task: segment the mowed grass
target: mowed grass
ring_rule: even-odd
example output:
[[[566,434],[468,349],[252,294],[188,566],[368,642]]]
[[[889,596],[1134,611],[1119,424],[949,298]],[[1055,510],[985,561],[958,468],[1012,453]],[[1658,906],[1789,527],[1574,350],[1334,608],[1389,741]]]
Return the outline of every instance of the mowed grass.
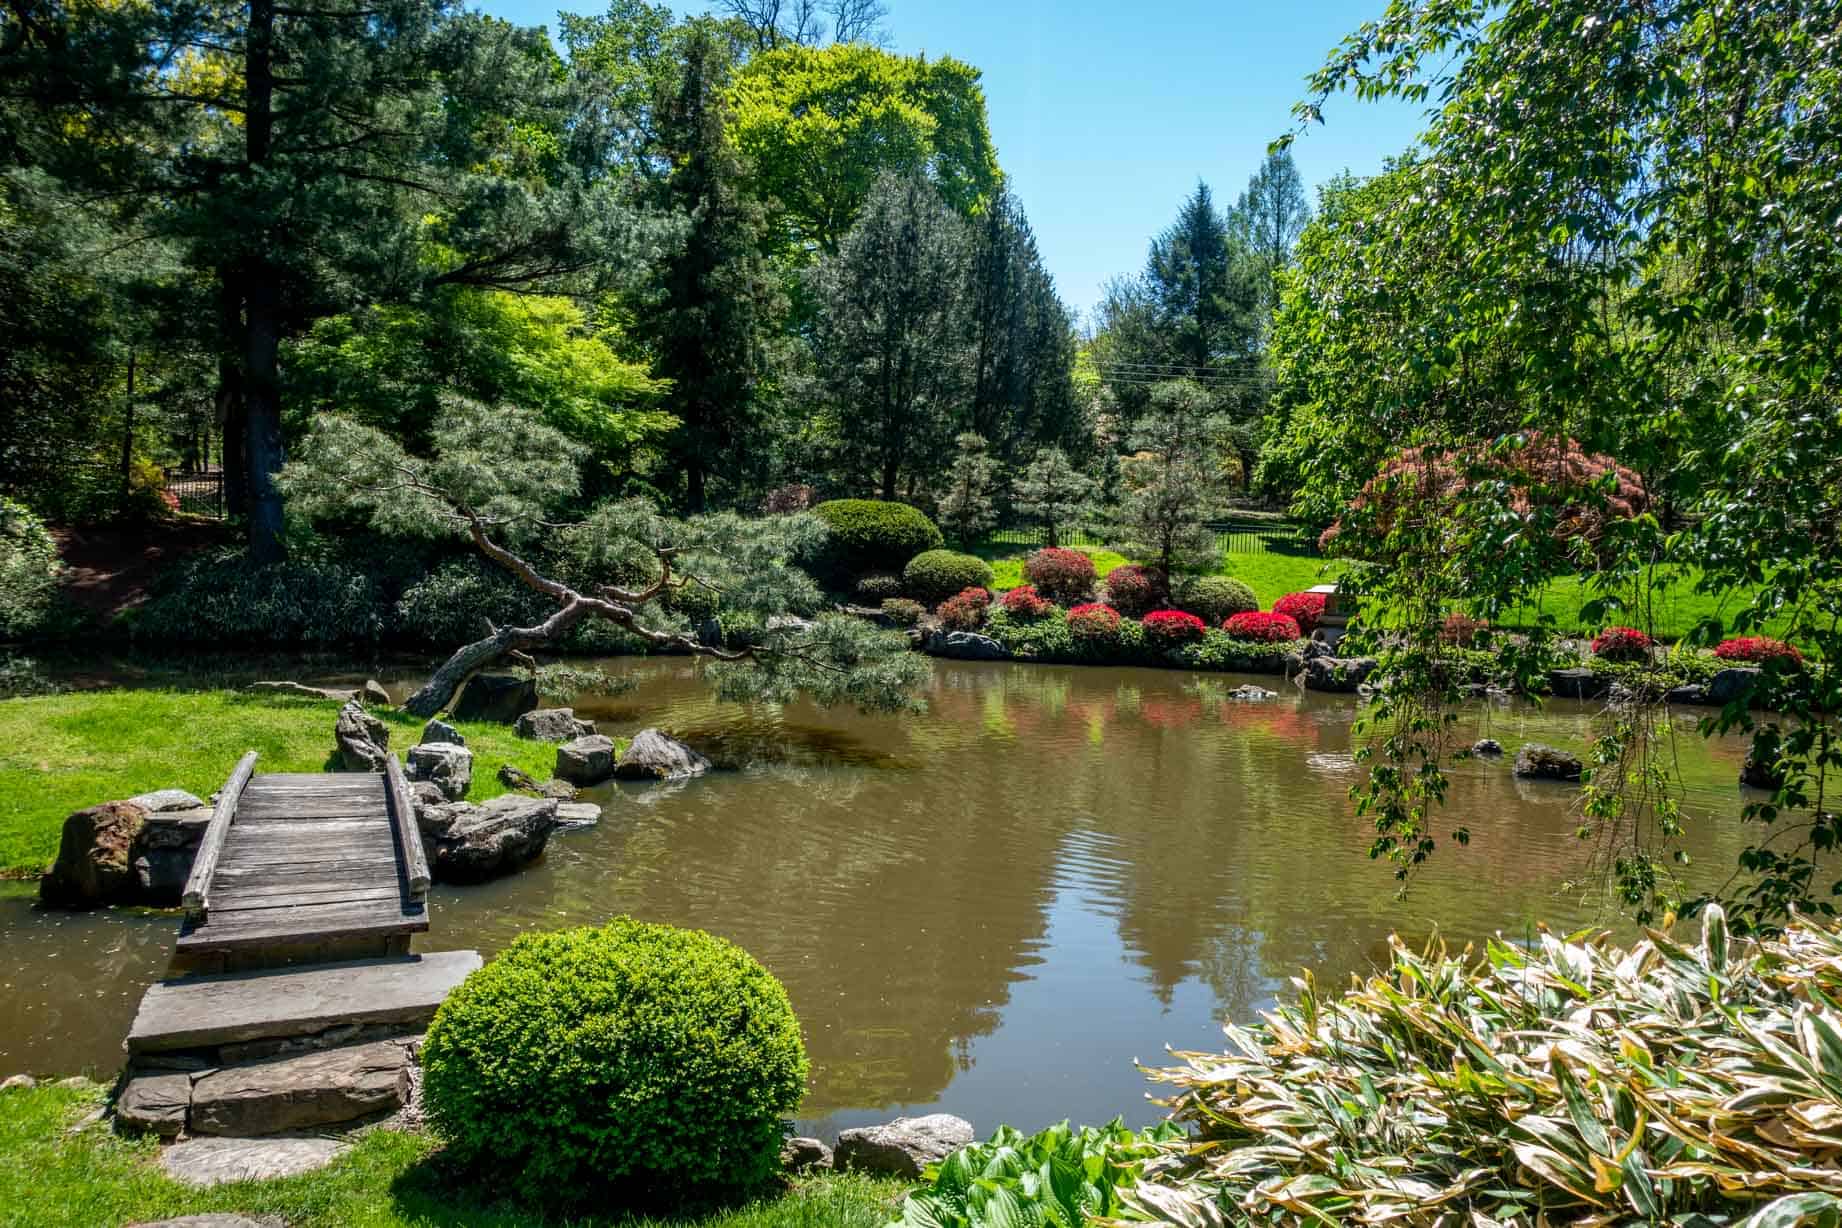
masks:
[[[36,875],[55,857],[64,817],[77,809],[161,788],[180,787],[208,800],[246,750],[259,751],[258,771],[320,772],[328,767],[334,746],[333,729],[339,705],[331,701],[216,690],[117,689],[0,700],[0,876]],[[470,801],[484,800],[507,791],[496,777],[501,764],[512,763],[541,780],[552,775],[555,746],[517,738],[508,726],[459,723],[474,756]],[[419,739],[423,721],[394,707],[372,709],[391,728],[391,747],[399,753]]]
[[[518,1228],[552,1225],[700,1228],[879,1228],[893,1218],[905,1187],[897,1183],[852,1176],[819,1176],[743,1206],[661,1222],[607,1207],[579,1219],[551,1216],[500,1202],[490,1190],[448,1170],[428,1137],[387,1130],[371,1131],[328,1169],[287,1179],[231,1184],[200,1192],[170,1181],[156,1166],[157,1143],[119,1138],[100,1122],[75,1131],[71,1128],[103,1103],[103,1090],[48,1087],[0,1092],[0,1225],[39,1228],[111,1228],[126,1223],[216,1212],[280,1217],[294,1228]]]

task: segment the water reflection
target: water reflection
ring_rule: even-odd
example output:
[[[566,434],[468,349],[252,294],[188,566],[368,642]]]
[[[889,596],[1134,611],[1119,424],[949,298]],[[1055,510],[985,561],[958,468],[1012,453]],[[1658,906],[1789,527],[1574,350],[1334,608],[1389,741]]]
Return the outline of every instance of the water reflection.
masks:
[[[1387,870],[1364,856],[1371,835],[1346,798],[1354,779],[1348,699],[1292,693],[1255,705],[1226,697],[1240,679],[1148,671],[940,664],[923,715],[902,718],[716,704],[684,661],[619,665],[640,678],[634,693],[576,705],[614,733],[656,724],[690,740],[730,770],[672,787],[607,786],[601,826],[557,837],[542,861],[514,879],[471,889],[437,889],[429,947],[499,949],[523,931],[599,921],[620,913],[709,929],[747,946],[787,983],[815,1065],[807,1123],[826,1131],[904,1110],[947,1109],[988,1128],[1001,1119],[1031,1128],[1059,1118],[1154,1117],[1131,1061],[1213,1043],[1220,1019],[1252,1020],[1304,966],[1332,985],[1380,957],[1386,935],[1526,933],[1537,917],[1571,925],[1590,916],[1556,887],[1583,866],[1569,787],[1513,781],[1506,762],[1461,764],[1453,774],[1448,821],[1470,827],[1470,848],[1447,847],[1403,900]],[[22,893],[0,897],[0,1071],[113,1067],[139,988],[158,972],[172,935],[171,919],[102,914],[74,918],[31,912]],[[1465,734],[1585,749],[1593,715],[1582,705],[1478,707]],[[1739,743],[1705,744],[1689,729],[1678,748],[1694,815],[1735,812]],[[1730,822],[1694,825],[1690,853],[1713,873],[1731,865],[1744,835]]]

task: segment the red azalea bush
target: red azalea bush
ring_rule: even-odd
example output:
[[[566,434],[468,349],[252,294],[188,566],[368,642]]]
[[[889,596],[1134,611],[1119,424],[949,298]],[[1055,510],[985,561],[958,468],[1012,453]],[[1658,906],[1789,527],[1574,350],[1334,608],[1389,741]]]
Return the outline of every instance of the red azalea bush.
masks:
[[[1099,603],[1086,603],[1074,607],[1067,612],[1066,620],[1071,635],[1078,639],[1090,640],[1110,638],[1117,633],[1121,622],[1120,612],[1108,605]]]
[[[1488,630],[1488,624],[1461,612],[1455,611],[1447,615],[1442,624],[1440,637],[1443,642],[1461,647],[1471,647],[1480,633]]]
[[[1760,664],[1781,660],[1790,665],[1802,664],[1802,654],[1793,645],[1773,638],[1760,636],[1745,636],[1725,639],[1713,649],[1713,655],[1720,660]]]
[[[1054,604],[1042,597],[1033,585],[1025,585],[1006,592],[999,601],[1001,608],[1010,615],[1025,619],[1035,619],[1044,616],[1054,609]]]
[[[1052,602],[1068,605],[1083,601],[1092,593],[1097,577],[1095,566],[1091,558],[1085,554],[1074,550],[1053,547],[1035,551],[1026,558],[1023,571],[1033,587]]]
[[[1163,606],[1168,596],[1168,585],[1163,574],[1154,568],[1137,565],[1128,565],[1116,569],[1107,576],[1105,582],[1106,603],[1127,616],[1140,617]]]
[[[1272,612],[1290,617],[1296,622],[1303,634],[1308,635],[1316,628],[1323,616],[1327,601],[1327,594],[1316,592],[1295,592],[1282,597],[1274,604]]]
[[[982,587],[969,587],[940,604],[935,611],[945,629],[965,631],[975,630],[983,624],[987,609],[992,599],[990,592]]]
[[[1611,661],[1639,661],[1647,658],[1653,643],[1650,637],[1638,629],[1619,626],[1605,629],[1590,642],[1590,649],[1593,655]]]
[[[1234,614],[1223,623],[1223,630],[1231,637],[1242,640],[1266,643],[1292,642],[1303,637],[1297,620],[1287,615],[1274,612],[1252,611]]]
[[[1163,609],[1147,613],[1141,621],[1148,640],[1168,645],[1182,644],[1201,638],[1207,626],[1202,619],[1193,614],[1177,610]]]

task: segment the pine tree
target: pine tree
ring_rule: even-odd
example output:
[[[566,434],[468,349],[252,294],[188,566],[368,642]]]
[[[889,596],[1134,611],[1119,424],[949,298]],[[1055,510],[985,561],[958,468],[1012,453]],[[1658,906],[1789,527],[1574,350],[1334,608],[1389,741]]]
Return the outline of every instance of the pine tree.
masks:
[[[938,501],[938,520],[948,538],[962,545],[973,545],[997,523],[998,465],[989,454],[986,440],[974,432],[962,432],[955,439],[956,455],[946,475],[943,491]]]
[[[1095,481],[1073,466],[1060,448],[1046,447],[1041,450],[1019,476],[1014,491],[1014,504],[1023,516],[1044,526],[1047,546],[1054,547],[1060,544],[1060,528],[1071,524],[1092,506],[1097,487]]]
[[[1277,300],[1275,275],[1289,265],[1293,248],[1312,216],[1304,184],[1289,150],[1272,153],[1252,177],[1237,204],[1234,217],[1244,237],[1245,245],[1255,268],[1266,309],[1270,313]]]
[[[1029,444],[1066,439],[1075,424],[1072,377],[1074,346],[1070,319],[1054,288],[1020,204],[1004,190],[977,221],[971,269],[971,327],[975,369],[968,428],[990,441],[999,460],[1011,464]]]
[[[1124,462],[1124,492],[1117,519],[1126,537],[1126,548],[1135,558],[1154,563],[1167,577],[1186,567],[1205,565],[1214,561],[1214,538],[1206,524],[1219,511],[1222,480],[1213,442],[1222,426],[1208,392],[1191,380],[1161,382],[1153,389],[1149,410],[1139,424],[1130,442],[1137,453]]]

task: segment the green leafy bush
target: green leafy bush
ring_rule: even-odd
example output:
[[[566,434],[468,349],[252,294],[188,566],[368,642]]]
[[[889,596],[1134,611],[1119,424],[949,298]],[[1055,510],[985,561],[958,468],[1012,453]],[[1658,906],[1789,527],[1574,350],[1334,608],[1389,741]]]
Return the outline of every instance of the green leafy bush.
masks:
[[[968,588],[990,588],[993,571],[985,561],[974,556],[943,549],[926,551],[910,560],[903,571],[903,581],[906,594],[929,605],[937,604]]]
[[[486,635],[488,621],[497,626],[526,625],[544,618],[554,607],[554,603],[522,585],[502,569],[484,559],[467,557],[449,560],[405,589],[395,606],[395,632],[401,636],[439,650],[451,649]]]
[[[926,608],[916,601],[905,598],[889,598],[882,601],[880,608],[885,616],[898,627],[914,627],[926,613]]]
[[[1237,579],[1221,576],[1189,577],[1180,584],[1173,601],[1176,607],[1199,616],[1210,626],[1218,626],[1233,614],[1256,611],[1260,608],[1258,598],[1248,585]]]
[[[304,645],[375,644],[387,632],[386,606],[371,576],[354,565],[325,559],[294,559],[264,566],[253,565],[242,549],[193,556],[162,577],[149,601],[134,614],[131,626],[136,639],[167,643],[293,647]]]
[[[428,1120],[459,1161],[515,1179],[526,1198],[539,1203],[580,1203],[610,1187],[673,1199],[760,1186],[777,1171],[782,1119],[799,1107],[808,1067],[796,1020],[782,985],[741,948],[706,933],[618,918],[604,926],[521,937],[452,993],[437,1012],[421,1054]]]
[[[61,570],[56,545],[42,520],[23,505],[0,497],[0,639],[25,638],[40,628],[49,617],[56,595]]]
[[[1136,1134],[1117,1119],[1105,1126],[1073,1130],[1066,1121],[1027,1137],[1011,1127],[1000,1127],[988,1142],[966,1146],[927,1170],[928,1186],[907,1196],[900,1217],[887,1228],[1016,1228],[1023,1225],[1076,1228],[1092,1219],[1119,1214],[1127,1207],[1122,1196],[1136,1185],[1145,1162],[1182,1134],[1168,1122]]]
[[[898,573],[915,555],[942,547],[944,539],[938,527],[922,512],[906,504],[869,500],[833,500],[819,504],[811,510],[828,527],[828,538],[818,563],[820,570],[835,582],[873,572]]]

